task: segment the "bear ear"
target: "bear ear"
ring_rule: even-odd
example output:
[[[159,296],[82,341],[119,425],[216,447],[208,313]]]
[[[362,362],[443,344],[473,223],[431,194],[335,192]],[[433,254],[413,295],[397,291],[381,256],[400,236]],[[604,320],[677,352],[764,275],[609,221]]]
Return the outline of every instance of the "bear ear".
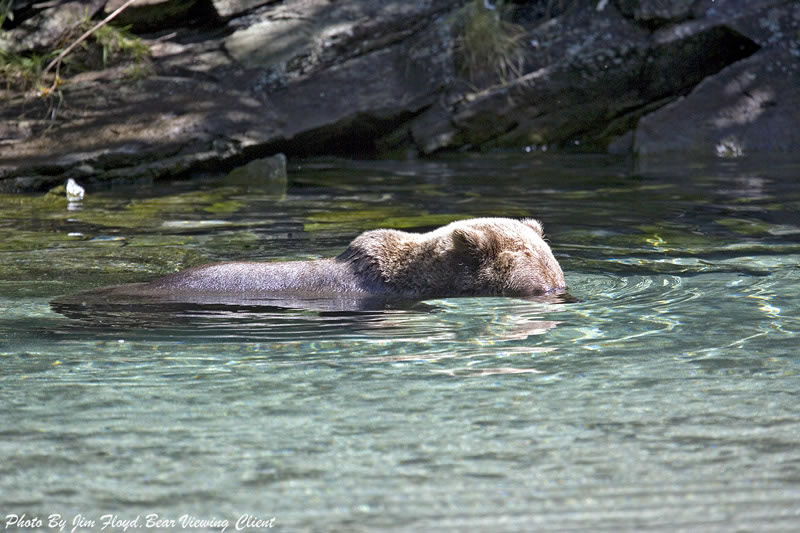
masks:
[[[455,248],[459,250],[474,253],[480,248],[480,241],[482,236],[478,233],[464,228],[458,228],[453,231],[452,238]]]
[[[491,232],[481,231],[471,228],[458,228],[453,231],[452,236],[454,247],[458,250],[464,251],[475,257],[490,257],[496,254],[498,247],[498,243],[495,235]]]
[[[542,237],[544,235],[543,231],[543,227],[541,223],[537,220],[530,218],[521,219],[521,223],[531,228],[538,234]]]

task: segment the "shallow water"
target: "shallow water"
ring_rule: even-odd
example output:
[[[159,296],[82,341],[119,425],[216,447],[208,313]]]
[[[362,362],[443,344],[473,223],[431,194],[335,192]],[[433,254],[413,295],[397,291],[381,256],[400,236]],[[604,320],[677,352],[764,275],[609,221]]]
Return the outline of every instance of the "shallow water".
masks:
[[[140,188],[121,186],[93,192],[78,206],[40,197],[0,197],[0,510],[4,528],[15,514],[47,521],[55,513],[79,531],[123,531],[125,520],[163,530],[237,530],[264,530],[295,531],[466,531],[601,530],[794,531],[800,522],[800,361],[797,348],[800,329],[800,160],[731,160],[650,164],[632,170],[630,162],[591,156],[547,157],[483,155],[433,161],[391,162],[303,161],[290,168],[289,188],[224,186],[211,178]],[[466,216],[533,216],[542,220],[576,302],[552,303],[506,298],[442,299],[411,307],[359,313],[294,309],[223,308],[112,314],[67,318],[50,309],[52,297],[98,286],[149,279],[194,264],[225,259],[304,259],[334,255],[362,230],[378,227],[424,230]],[[214,524],[180,522],[184,514]]]

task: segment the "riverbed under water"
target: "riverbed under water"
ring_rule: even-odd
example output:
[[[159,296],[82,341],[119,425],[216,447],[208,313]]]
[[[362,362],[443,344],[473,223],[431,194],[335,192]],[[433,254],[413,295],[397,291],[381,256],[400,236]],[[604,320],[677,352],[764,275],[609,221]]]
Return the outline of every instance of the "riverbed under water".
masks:
[[[430,161],[293,160],[287,186],[226,185],[210,176],[174,183],[92,189],[79,205],[43,196],[0,196],[0,527],[16,516],[42,520],[45,531],[53,514],[85,531],[123,531],[125,522],[165,530],[234,530],[321,531],[678,531],[797,531],[800,516],[800,160],[747,159],[639,164],[598,156],[504,155],[465,155]],[[50,308],[53,297],[104,285],[147,280],[192,265],[221,260],[307,259],[337,255],[358,232],[383,226],[420,232],[469,215],[540,218],[576,301],[551,303],[509,298],[459,298],[428,301],[418,306],[359,312],[237,307],[140,313],[124,311],[68,318]]]

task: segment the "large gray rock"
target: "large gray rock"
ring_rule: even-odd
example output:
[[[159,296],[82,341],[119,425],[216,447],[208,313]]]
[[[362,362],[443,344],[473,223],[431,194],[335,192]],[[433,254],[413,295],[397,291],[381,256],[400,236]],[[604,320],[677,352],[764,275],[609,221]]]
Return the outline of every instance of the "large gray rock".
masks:
[[[253,159],[246,164],[234,169],[223,178],[222,182],[227,185],[266,186],[278,184],[284,191],[288,180],[286,165],[287,161],[285,154],[278,154],[269,157]]]
[[[285,135],[296,151],[308,153],[357,151],[362,153],[374,150],[384,135],[399,128],[405,120],[436,102],[441,92],[453,75],[452,64],[446,51],[446,20],[442,17],[436,19],[424,30],[417,33],[414,40],[398,40],[396,44],[374,49],[343,63],[297,80],[284,89],[271,94],[271,100],[286,119]]]
[[[246,13],[249,11],[267,4],[276,3],[277,0],[212,0],[213,6],[217,13],[221,17],[228,18]]]
[[[11,53],[17,53],[33,50],[41,51],[53,49],[66,32],[88,17],[91,17],[101,9],[106,0],[76,0],[61,3],[55,2],[44,2],[40,4],[34,4],[33,9],[40,5],[45,7],[23,21],[15,27],[7,31],[0,31],[0,50]]]
[[[247,24],[231,20],[231,27],[238,28],[223,40],[225,49],[236,61],[245,66],[260,69],[266,77],[280,82],[265,87],[273,89],[281,88],[294,81],[300,81],[310,78],[318,71],[325,68],[336,68],[350,60],[389,48],[396,43],[408,40],[407,46],[414,46],[415,42],[426,39],[427,29],[436,18],[458,4],[460,0],[431,0],[427,2],[413,2],[368,0],[326,3],[320,0],[286,0],[245,19]],[[370,76],[370,72],[358,72],[359,75]],[[438,36],[447,40],[449,35]]]
[[[104,180],[152,179],[182,174],[194,168],[209,167],[242,155],[246,149],[273,141],[281,136],[281,122],[273,110],[247,92],[235,87],[246,85],[232,76],[224,90],[217,84],[190,78],[156,77],[139,80],[93,80],[73,84],[67,96],[71,107],[60,111],[64,116],[63,122],[50,119],[27,120],[24,128],[8,129],[5,139],[0,140],[0,190],[9,191],[44,188],[63,179],[58,176],[79,177],[82,183]],[[6,109],[11,115],[20,114],[28,103],[14,100]]]
[[[800,31],[800,2],[788,5],[784,2],[766,0],[747,2],[727,0],[728,12],[706,6],[707,24],[719,24],[749,38],[763,48],[754,54],[705,79],[689,94],[643,118],[633,132],[633,151],[641,156],[681,152],[699,155],[734,156],[755,152],[800,151]]]
[[[237,30],[225,39],[225,47],[229,54],[241,64],[250,67],[260,67],[269,68],[284,64],[292,58],[309,53],[313,43],[314,26],[312,21],[297,16],[272,20],[268,19]]]
[[[641,156],[668,153],[683,153],[701,156],[735,156],[757,152],[800,151],[800,90],[800,62],[785,49],[771,48],[759,52],[751,57],[730,66],[718,74],[705,80],[688,95],[644,117],[636,129],[634,137],[634,151]]]

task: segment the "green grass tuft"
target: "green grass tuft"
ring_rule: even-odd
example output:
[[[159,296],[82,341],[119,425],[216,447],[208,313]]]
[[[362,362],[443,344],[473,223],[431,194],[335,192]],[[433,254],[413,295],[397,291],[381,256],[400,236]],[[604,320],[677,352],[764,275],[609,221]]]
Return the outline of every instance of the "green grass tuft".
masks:
[[[472,82],[481,85],[498,81],[506,83],[521,75],[522,55],[520,48],[525,32],[523,27],[505,20],[510,11],[501,0],[497,0],[494,10],[485,8],[483,0],[474,0],[455,12],[453,22],[456,44],[456,56],[461,72]]]
[[[0,82],[5,84],[7,90],[13,89],[27,90],[32,88],[38,84],[44,67],[50,60],[58,54],[58,50],[42,54],[33,53],[28,55],[12,53],[0,50]]]

